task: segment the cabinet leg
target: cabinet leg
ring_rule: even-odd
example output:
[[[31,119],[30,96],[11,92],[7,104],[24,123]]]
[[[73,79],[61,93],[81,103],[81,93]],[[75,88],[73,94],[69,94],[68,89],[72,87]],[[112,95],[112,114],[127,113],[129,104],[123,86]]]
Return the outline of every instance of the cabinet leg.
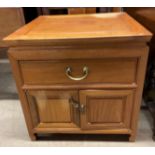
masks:
[[[32,141],[36,141],[37,139],[37,138],[35,134],[31,134],[33,135],[30,135],[30,137]]]
[[[130,135],[129,140],[131,142],[135,142],[136,137],[134,136],[136,135]]]

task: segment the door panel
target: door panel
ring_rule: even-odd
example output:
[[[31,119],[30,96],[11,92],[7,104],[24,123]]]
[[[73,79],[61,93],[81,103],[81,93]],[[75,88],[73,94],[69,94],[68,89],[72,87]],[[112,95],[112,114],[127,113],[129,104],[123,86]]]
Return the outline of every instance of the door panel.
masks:
[[[103,99],[103,98],[98,99],[96,98],[97,99],[93,98],[95,99],[90,99],[88,106],[89,112],[88,118],[88,122],[90,122],[94,124],[101,123],[111,123],[109,122],[113,123],[117,123],[121,122],[122,118],[123,102],[123,100],[119,99],[112,99],[108,98]]]
[[[28,91],[27,94],[29,102],[29,107],[30,105],[31,112],[33,119],[34,125],[40,127],[73,127],[79,124],[79,113],[78,109],[74,108],[72,104],[70,103],[70,99],[73,99],[78,102],[78,95],[77,91]]]
[[[120,128],[130,128],[130,123],[131,115],[133,100],[133,90],[82,90],[84,91],[80,91],[80,101],[81,107],[84,107],[81,114],[81,125],[82,129],[96,129],[113,128],[111,129]]]

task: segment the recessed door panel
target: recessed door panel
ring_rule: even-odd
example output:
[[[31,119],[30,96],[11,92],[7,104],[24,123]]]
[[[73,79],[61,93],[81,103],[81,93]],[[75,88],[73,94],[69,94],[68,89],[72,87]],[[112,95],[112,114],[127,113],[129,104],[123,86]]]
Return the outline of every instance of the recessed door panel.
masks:
[[[88,106],[89,111],[88,122],[90,122],[94,124],[105,123],[119,123],[123,120],[122,119],[123,104],[123,100],[118,98],[119,99],[102,98],[98,98],[94,99],[90,99]]]

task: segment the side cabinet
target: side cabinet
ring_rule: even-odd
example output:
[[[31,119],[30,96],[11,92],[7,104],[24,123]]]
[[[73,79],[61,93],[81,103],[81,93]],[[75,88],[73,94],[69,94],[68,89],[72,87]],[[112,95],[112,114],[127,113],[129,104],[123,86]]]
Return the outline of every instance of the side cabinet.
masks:
[[[26,120],[28,124],[29,130],[32,139],[35,139],[34,135],[42,133],[78,133],[85,134],[83,133],[92,134],[125,134],[130,135],[130,140],[134,142],[135,136],[135,131],[137,126],[138,114],[141,99],[144,76],[144,72],[146,65],[148,53],[146,47],[137,48],[133,47],[127,49],[127,45],[120,49],[116,44],[115,48],[93,49],[60,49],[54,50],[51,48],[12,48],[9,52],[9,57],[11,61],[15,78],[16,78],[17,86],[19,91]],[[87,55],[82,55],[83,52],[91,54],[87,59]],[[39,57],[35,57],[37,52]],[[116,54],[119,49],[119,53],[117,56]],[[63,57],[67,54],[66,58]]]
[[[39,134],[58,133],[99,134],[123,134],[128,135],[130,141],[134,141],[136,137],[138,118],[143,88],[146,67],[148,55],[148,50],[147,43],[151,38],[151,33],[125,13],[114,13],[110,14],[83,15],[61,16],[41,16],[19,30],[4,39],[10,46],[9,55],[21,102],[30,137],[34,141]]]

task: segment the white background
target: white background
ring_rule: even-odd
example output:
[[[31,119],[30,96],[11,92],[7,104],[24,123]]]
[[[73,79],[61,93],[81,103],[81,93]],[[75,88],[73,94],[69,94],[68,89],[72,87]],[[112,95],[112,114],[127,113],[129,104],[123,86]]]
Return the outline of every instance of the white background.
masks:
[[[155,6],[155,0],[0,0],[0,6],[6,7],[10,6],[11,7],[46,7],[115,7],[132,7],[130,6],[139,7],[151,7]]]

